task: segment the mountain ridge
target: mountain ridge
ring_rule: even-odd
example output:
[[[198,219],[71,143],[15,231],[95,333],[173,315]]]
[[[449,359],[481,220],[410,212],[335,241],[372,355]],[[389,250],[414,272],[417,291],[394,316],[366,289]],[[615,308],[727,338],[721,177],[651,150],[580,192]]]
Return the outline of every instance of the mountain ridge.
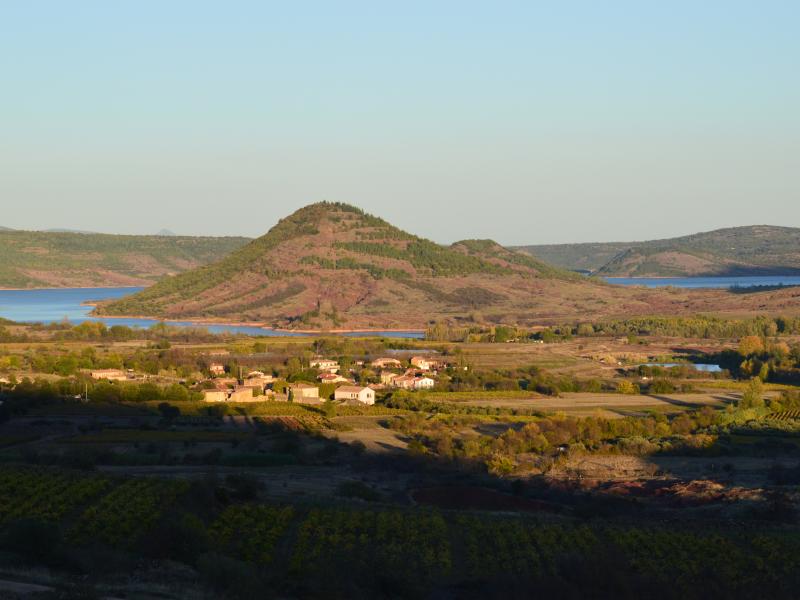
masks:
[[[628,243],[621,242],[562,244],[521,246],[514,248],[560,267],[610,277],[671,277],[707,276],[786,275],[800,275],[800,228],[764,225],[723,228],[674,238]]]
[[[129,286],[147,286],[168,273],[178,273],[214,261],[246,243],[248,238],[138,235],[123,235],[92,233],[0,230],[0,287],[12,288],[64,287]]]

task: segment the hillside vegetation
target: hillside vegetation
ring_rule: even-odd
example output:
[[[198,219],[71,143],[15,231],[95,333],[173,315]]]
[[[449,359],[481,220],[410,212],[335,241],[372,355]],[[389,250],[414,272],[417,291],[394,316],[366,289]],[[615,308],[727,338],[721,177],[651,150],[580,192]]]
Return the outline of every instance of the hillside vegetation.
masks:
[[[586,271],[605,276],[636,277],[727,276],[800,274],[800,229],[774,226],[749,226],[722,229],[670,239],[627,243],[593,243],[529,246],[518,248],[549,263],[571,270]]]
[[[248,239],[237,237],[220,237],[146,236],[0,230],[0,287],[13,288],[149,285],[161,276],[183,272],[216,260],[247,243]]]
[[[443,320],[453,323],[508,323],[533,324],[640,314],[670,314],[692,310],[724,310],[726,305],[722,294],[676,290],[658,292],[614,287],[546,264],[530,256],[504,248],[490,240],[465,240],[446,247],[400,230],[385,221],[342,203],[317,203],[301,209],[281,221],[266,234],[215,263],[172,277],[165,277],[155,285],[135,295],[99,305],[98,314],[256,323],[285,328],[316,329],[364,328],[368,329],[423,328],[433,321]],[[728,307],[740,311],[750,302],[768,306],[755,295],[747,300],[728,297]],[[785,297],[781,306],[797,304]]]

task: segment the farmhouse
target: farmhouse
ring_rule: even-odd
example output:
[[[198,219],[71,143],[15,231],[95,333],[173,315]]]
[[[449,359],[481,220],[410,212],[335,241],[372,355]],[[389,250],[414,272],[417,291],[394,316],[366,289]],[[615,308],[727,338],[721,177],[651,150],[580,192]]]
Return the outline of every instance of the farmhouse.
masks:
[[[332,373],[322,373],[316,378],[322,383],[349,383],[350,380],[340,375]]]
[[[415,356],[410,359],[410,363],[412,366],[424,371],[428,371],[433,370],[436,366],[437,362],[420,356]]]
[[[208,368],[212,376],[220,376],[225,374],[225,370],[224,366],[220,363],[211,363]]]
[[[294,401],[300,403],[320,403],[319,394],[319,388],[313,385],[302,383],[297,383],[289,385],[289,390],[291,393]]]
[[[416,377],[414,383],[414,389],[418,390],[423,389],[429,389],[434,388],[435,382],[432,378],[428,377]]]
[[[335,373],[339,372],[340,366],[338,361],[326,359],[318,358],[316,359],[312,359],[309,364],[310,368],[315,368],[322,372]]]
[[[218,390],[203,390],[204,402],[224,402],[227,400],[228,394],[226,391]]]
[[[128,379],[126,372],[118,369],[101,369],[91,371],[91,378],[99,380],[103,379],[111,381],[123,381]]]
[[[232,390],[221,390],[217,389],[213,390],[203,390],[204,402],[251,402],[255,400],[253,393],[253,389],[249,387],[238,387]]]
[[[400,376],[398,374],[390,371],[382,371],[380,374],[380,380],[382,384],[387,385],[392,384],[395,379]]]
[[[371,364],[373,367],[382,369],[401,368],[402,364],[398,359],[392,358],[379,358],[374,360],[373,360]]]
[[[368,387],[352,386],[341,386],[335,390],[334,396],[335,400],[347,402],[356,402],[364,404],[373,405],[375,402],[375,394],[374,390]]]
[[[238,387],[229,393],[228,398],[228,402],[242,402],[253,401],[254,398],[253,389],[249,387]]]
[[[408,390],[430,389],[434,387],[435,381],[429,377],[410,375],[404,375],[395,378],[392,383],[395,387]]]

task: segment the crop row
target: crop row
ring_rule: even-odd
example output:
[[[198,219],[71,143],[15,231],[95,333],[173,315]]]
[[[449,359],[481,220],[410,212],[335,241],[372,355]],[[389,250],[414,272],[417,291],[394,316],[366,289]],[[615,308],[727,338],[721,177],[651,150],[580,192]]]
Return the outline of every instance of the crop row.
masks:
[[[275,547],[294,515],[294,508],[247,504],[249,505],[233,505],[224,510],[211,527],[210,534],[216,544],[240,559],[260,564],[268,564],[273,560]]]
[[[413,580],[431,580],[449,573],[451,566],[451,556],[448,527],[441,515],[429,512],[377,511],[366,511],[335,509],[311,510],[300,526],[290,565],[294,573],[316,573],[334,570],[349,573],[390,573]]]
[[[97,539],[117,546],[131,546],[140,534],[150,528],[172,504],[179,495],[186,491],[188,486],[187,482],[150,479],[131,479],[120,485],[95,504],[86,509],[71,532],[70,537],[79,542]]]
[[[2,467],[0,471],[0,523],[22,518],[34,518],[50,521],[57,521],[107,490],[112,486],[112,480],[100,476],[42,469],[20,469],[12,467]]]

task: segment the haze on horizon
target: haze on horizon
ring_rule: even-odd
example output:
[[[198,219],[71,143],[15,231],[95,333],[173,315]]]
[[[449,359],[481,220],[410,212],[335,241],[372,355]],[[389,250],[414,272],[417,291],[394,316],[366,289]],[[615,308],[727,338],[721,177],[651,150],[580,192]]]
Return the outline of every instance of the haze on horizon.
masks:
[[[393,6],[365,2],[303,3],[174,1],[64,2],[11,2],[0,5],[0,172],[1,226],[23,229],[67,228],[114,233],[154,233],[164,228],[183,234],[259,236],[296,208],[321,200],[343,201],[360,207],[414,233],[445,243],[465,238],[491,238],[510,245],[665,238],[724,227],[755,224],[800,225],[800,38],[796,35],[800,4],[792,1],[569,2],[554,4],[527,2],[408,2]]]

